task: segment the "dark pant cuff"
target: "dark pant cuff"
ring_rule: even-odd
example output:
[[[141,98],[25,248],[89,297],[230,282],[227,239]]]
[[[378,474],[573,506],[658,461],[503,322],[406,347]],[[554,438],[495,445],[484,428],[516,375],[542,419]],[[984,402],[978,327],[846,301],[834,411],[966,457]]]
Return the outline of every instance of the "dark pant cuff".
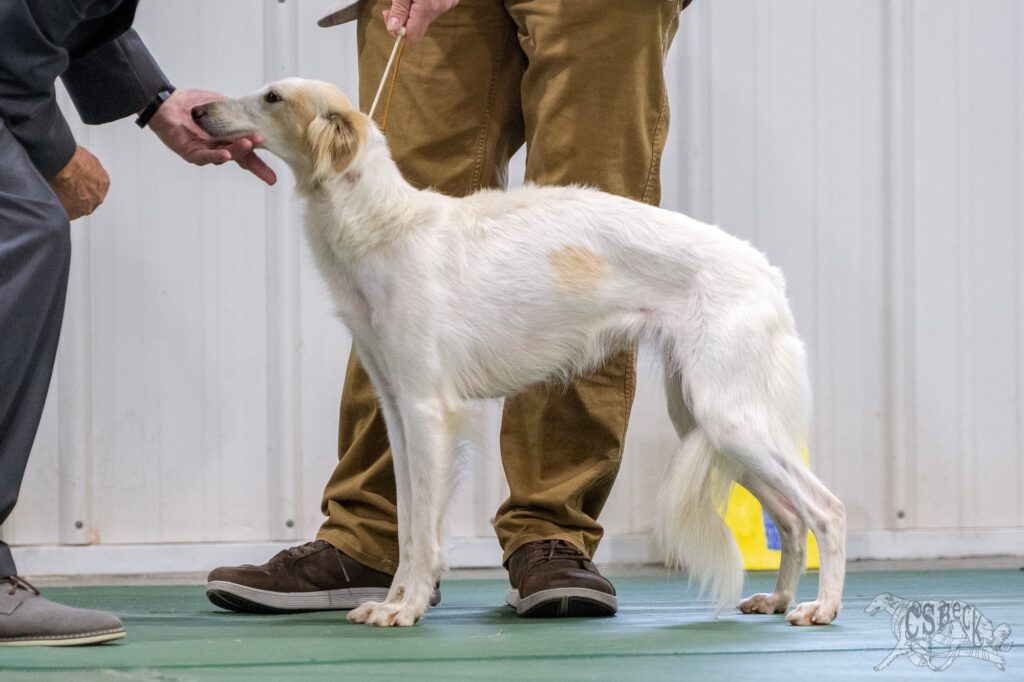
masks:
[[[0,540],[0,578],[16,575],[17,573],[16,567],[9,546]]]

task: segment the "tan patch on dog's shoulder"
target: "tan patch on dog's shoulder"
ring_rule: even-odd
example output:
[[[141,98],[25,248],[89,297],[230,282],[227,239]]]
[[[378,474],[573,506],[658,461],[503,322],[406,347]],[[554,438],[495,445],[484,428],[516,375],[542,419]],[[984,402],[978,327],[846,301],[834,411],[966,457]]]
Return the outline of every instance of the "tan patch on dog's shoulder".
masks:
[[[560,283],[571,288],[581,290],[588,290],[595,289],[599,282],[607,276],[608,270],[608,264],[604,257],[584,247],[578,246],[567,246],[548,253],[548,258],[555,270]]]

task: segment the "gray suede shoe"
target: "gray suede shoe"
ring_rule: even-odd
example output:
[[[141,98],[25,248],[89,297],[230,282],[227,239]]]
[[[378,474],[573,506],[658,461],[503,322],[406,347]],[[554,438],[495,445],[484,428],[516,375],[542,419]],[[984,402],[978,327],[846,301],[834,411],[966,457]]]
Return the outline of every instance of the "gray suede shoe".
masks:
[[[74,608],[58,604],[41,597],[39,591],[18,576],[0,577],[0,646],[27,646],[31,645],[66,646],[100,643],[122,638],[126,634],[120,620],[114,615],[100,611]]]

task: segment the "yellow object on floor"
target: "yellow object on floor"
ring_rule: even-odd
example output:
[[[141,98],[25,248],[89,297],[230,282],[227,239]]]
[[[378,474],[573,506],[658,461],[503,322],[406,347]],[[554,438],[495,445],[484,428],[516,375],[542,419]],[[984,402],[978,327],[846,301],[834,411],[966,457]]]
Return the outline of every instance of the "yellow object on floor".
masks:
[[[744,488],[737,484],[730,495],[725,520],[735,536],[743,557],[745,570],[769,570],[778,569],[781,555],[778,532],[771,520],[764,512],[759,502]],[[814,569],[819,568],[819,557],[817,544],[813,534],[808,533],[807,568]],[[801,454],[805,462],[809,466],[809,454],[806,448],[802,448]]]

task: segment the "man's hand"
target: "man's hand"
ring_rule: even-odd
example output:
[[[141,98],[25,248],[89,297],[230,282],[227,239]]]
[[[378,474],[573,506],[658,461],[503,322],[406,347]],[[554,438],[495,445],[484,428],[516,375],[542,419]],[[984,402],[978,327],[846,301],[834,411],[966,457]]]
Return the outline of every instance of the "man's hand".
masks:
[[[91,214],[103,201],[109,188],[110,180],[108,175],[98,159],[83,147],[78,146],[69,162],[48,182],[71,220]]]
[[[252,150],[262,142],[262,137],[256,134],[240,138],[229,143],[217,141],[193,123],[191,115],[192,108],[207,102],[224,99],[224,95],[204,90],[191,89],[176,91],[167,99],[150,120],[149,126],[164,144],[188,162],[198,165],[221,164],[233,160],[268,184],[273,185],[276,181],[276,174]]]
[[[388,32],[396,34],[403,25],[407,30],[407,38],[412,42],[418,41],[424,36],[430,23],[458,4],[459,0],[392,0],[391,8],[383,12],[385,22]]]

